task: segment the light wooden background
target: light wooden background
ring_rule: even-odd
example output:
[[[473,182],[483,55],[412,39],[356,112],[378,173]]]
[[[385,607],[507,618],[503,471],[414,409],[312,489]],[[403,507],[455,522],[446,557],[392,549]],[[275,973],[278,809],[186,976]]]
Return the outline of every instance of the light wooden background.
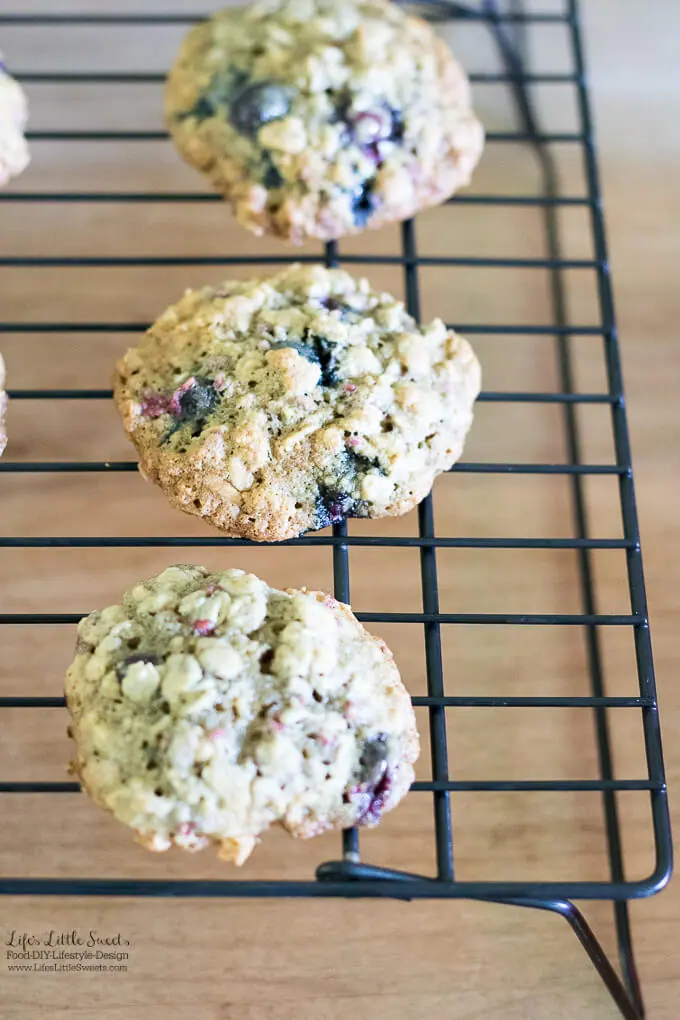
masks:
[[[559,1020],[613,1018],[616,1013],[569,930],[558,918],[469,902],[426,903],[3,899],[0,928],[120,931],[132,943],[128,974],[10,975],[0,957],[0,1018],[256,1020],[337,1020],[341,1018]],[[680,30],[680,10],[675,2],[584,2],[624,357],[670,782],[679,774],[680,696],[678,684],[678,354],[678,72],[673,46]],[[457,872],[460,878],[606,878],[602,822],[596,795],[485,794],[453,796]],[[284,248],[239,232],[221,205],[0,205],[0,254],[122,254],[281,253]],[[0,871],[3,875],[232,876],[209,855],[154,857],[131,845],[124,830],[80,796],[0,798]],[[204,535],[206,527],[167,508],[160,494],[134,475],[2,475],[0,526],[7,535]],[[591,718],[587,712],[477,709],[450,713],[451,775],[460,778],[594,778],[597,770]],[[147,321],[190,284],[220,279],[219,268],[1,269],[1,320],[11,321]],[[446,693],[585,694],[587,681],[581,636],[574,628],[444,628]],[[123,587],[177,559],[172,550],[3,550],[0,611],[87,611],[117,598]],[[438,553],[443,611],[579,611],[573,553],[457,550]],[[568,488],[564,479],[470,475],[441,478],[436,487],[437,527],[447,535],[569,535]],[[40,143],[19,189],[201,189],[201,180],[163,143],[129,145]],[[17,69],[165,69],[182,29],[159,29],[3,29],[1,45]],[[8,459],[129,459],[132,455],[107,402],[15,402],[11,405]],[[547,280],[540,269],[423,270],[424,313],[462,322],[548,322]],[[107,386],[112,361],[131,338],[118,334],[8,334],[2,340],[12,386]],[[422,216],[417,233],[422,254],[540,256],[540,221],[533,210],[456,206]],[[158,87],[33,85],[30,89],[33,129],[158,126]],[[650,1020],[672,1020],[680,997],[680,899],[673,885],[664,895],[633,906],[634,935]],[[556,407],[480,404],[467,459],[549,461],[565,457]],[[59,694],[74,638],[70,628],[2,628],[0,691]],[[69,750],[62,711],[3,712],[0,775],[8,779],[60,779]],[[352,601],[356,609],[419,610],[420,596],[417,552],[352,550]],[[557,389],[553,350],[546,337],[476,337],[487,389]],[[415,795],[362,842],[365,859],[425,871],[433,869],[432,812],[427,795]],[[246,566],[276,585],[332,586],[329,550],[208,549],[195,552],[206,564]],[[243,877],[309,877],[317,863],[338,853],[334,837],[299,845],[274,832],[256,853]],[[486,153],[472,191],[529,193],[537,187],[535,167],[520,147],[494,145]],[[621,797],[628,877],[643,877],[651,869],[651,836],[646,798]],[[627,711],[612,714],[617,776],[631,779],[645,774],[639,719]],[[189,2],[0,0],[0,10],[187,10]],[[375,627],[391,643],[412,692],[425,693],[422,636],[417,628]],[[602,635],[611,694],[636,692],[630,633],[611,630]],[[602,612],[628,611],[623,555],[611,551],[594,557]],[[614,479],[588,480],[593,535],[621,535]],[[607,409],[579,409],[587,457],[595,463],[612,460]],[[575,341],[579,385],[585,390],[604,389],[600,340],[586,336]],[[593,273],[569,272],[570,309],[574,322],[593,323],[597,314]],[[562,30],[531,30],[537,68],[567,69]],[[492,51],[481,27],[465,27],[455,45],[470,69],[491,69]],[[573,95],[545,86],[537,92],[554,131],[576,124]],[[510,111],[500,88],[477,87],[476,104],[490,128],[508,128]],[[592,257],[585,210],[562,213],[568,256]],[[574,147],[557,149],[568,194],[584,193],[580,157]],[[343,244],[345,252],[396,252],[396,229]],[[586,911],[608,947],[613,948],[610,908],[593,904]],[[373,533],[413,534],[413,515],[400,521],[351,525]],[[376,284],[402,292],[400,269],[380,267],[371,274]],[[418,775],[430,776],[425,717],[420,714],[425,746]]]

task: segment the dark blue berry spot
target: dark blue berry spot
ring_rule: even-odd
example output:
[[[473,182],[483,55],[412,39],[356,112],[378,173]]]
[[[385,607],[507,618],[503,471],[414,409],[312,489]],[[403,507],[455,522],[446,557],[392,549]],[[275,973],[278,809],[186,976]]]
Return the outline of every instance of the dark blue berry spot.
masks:
[[[196,378],[192,377],[175,392],[169,402],[169,412],[175,419],[175,423],[161,441],[162,446],[187,423],[193,423],[192,436],[196,437],[200,435],[206,423],[207,416],[214,411],[219,402],[220,398],[212,380],[205,378]]]
[[[197,378],[192,386],[180,395],[178,402],[179,406],[179,421],[197,421],[203,419],[214,410],[219,400],[219,396],[211,380],[203,378]]]
[[[314,347],[305,342],[292,341],[286,341],[274,342],[270,345],[272,350],[276,350],[289,348],[296,351],[302,357],[314,364],[320,365],[320,361],[317,353]]]
[[[392,778],[389,771],[386,735],[380,734],[365,743],[359,763],[358,785],[351,788],[343,793],[343,803],[355,803],[359,812],[357,819],[359,825],[374,824],[380,820],[392,783]]]
[[[354,222],[357,227],[364,228],[374,213],[377,205],[373,190],[375,183],[375,179],[371,178],[353,193],[351,197],[351,205]]]
[[[214,116],[216,111],[209,99],[205,96],[201,96],[192,108],[182,112],[177,115],[177,120],[184,120],[192,117],[200,121],[202,121]]]
[[[264,170],[263,183],[268,190],[278,189],[284,185],[284,179],[278,169],[272,161],[268,159],[265,164]]]
[[[291,98],[291,91],[284,86],[267,81],[249,83],[233,97],[229,106],[229,116],[236,129],[246,135],[254,136],[263,125],[284,118],[290,110]]]
[[[402,114],[397,110],[390,107],[391,123],[390,133],[387,138],[388,141],[399,142],[403,140],[405,131],[405,127]]]
[[[242,89],[248,80],[248,76],[240,71],[231,69],[226,72],[222,72],[215,75],[205,93],[199,97],[193,107],[177,115],[178,121],[193,117],[200,121],[213,117],[219,114],[220,109],[226,109],[235,93]]]
[[[337,385],[338,381],[337,366],[337,357],[335,348],[333,344],[328,338],[321,335],[311,334],[308,330],[305,335],[305,341],[312,344],[317,358],[321,368],[321,384],[330,387]]]
[[[333,297],[329,297],[320,302],[323,308],[329,311],[339,311],[341,320],[346,321],[351,320],[353,316],[357,315],[356,311],[350,306]]]
[[[328,510],[320,494],[316,497],[314,512],[314,519],[313,530],[321,530],[329,526],[333,523]]]
[[[355,500],[347,493],[329,490],[325,490],[322,494],[322,498],[327,509],[332,524],[339,523],[345,520],[347,517],[352,516]]]
[[[352,515],[354,504],[353,498],[347,493],[332,489],[325,486],[320,486],[315,509],[315,529],[320,530],[333,524],[337,524],[342,522]]]
[[[388,766],[387,739],[384,734],[380,734],[375,737],[371,738],[365,743],[360,759],[360,780],[373,790],[377,787],[385,774]]]
[[[353,125],[351,121],[351,114],[352,96],[349,90],[344,90],[336,97],[333,111],[330,117],[331,123],[336,123],[340,125],[341,129],[341,140],[342,148],[354,142],[354,134]]]
[[[384,476],[386,472],[380,463],[379,458],[370,458],[354,452],[348,449],[348,454],[353,462],[355,473],[366,474],[373,471]]]
[[[321,369],[320,384],[324,386],[334,386],[338,383],[336,353],[332,342],[327,338],[323,336],[312,334],[310,330],[306,330],[302,341],[284,341],[272,343],[272,349],[292,348],[297,351],[299,355],[311,362],[319,365]]]
[[[367,502],[363,500],[356,499],[346,491],[326,485],[320,485],[315,507],[315,520],[314,529],[320,530],[333,524],[338,524],[349,518],[368,517],[369,508]]]
[[[347,122],[352,102],[352,96],[350,90],[346,88],[336,94],[334,109],[332,116],[332,121],[337,122]]]

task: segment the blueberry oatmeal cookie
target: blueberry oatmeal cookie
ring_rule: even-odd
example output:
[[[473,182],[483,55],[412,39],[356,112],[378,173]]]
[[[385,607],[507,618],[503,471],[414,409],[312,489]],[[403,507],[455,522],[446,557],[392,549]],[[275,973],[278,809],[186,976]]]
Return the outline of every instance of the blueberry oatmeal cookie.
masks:
[[[469,181],[483,148],[483,128],[472,112],[468,79],[446,46],[423,20],[408,16],[390,0],[267,0],[222,11],[191,30],[169,75],[166,92],[166,123],[185,160],[204,172],[232,204],[240,223],[259,235],[266,231],[297,244],[309,238],[332,239],[409,217],[418,210],[442,202]]]
[[[29,163],[29,155],[24,133],[27,117],[27,103],[23,90],[7,71],[0,52],[0,186],[6,184],[10,179],[23,171]]]
[[[4,452],[7,442],[6,420],[7,402],[7,395],[5,391],[5,367],[2,355],[0,355],[0,456]]]
[[[125,593],[121,603],[91,614],[79,623],[76,657],[67,674],[66,693],[77,754],[71,767],[92,799],[134,830],[137,840],[152,851],[163,851],[175,845],[194,851],[215,843],[222,858],[242,865],[264,831],[277,822],[295,837],[310,838],[327,830],[358,825],[373,826],[406,795],[413,779],[419,744],[413,709],[388,647],[361,627],[348,606],[318,592],[273,589],[254,576],[235,569],[213,574],[198,566],[178,565]]]
[[[229,534],[259,541],[280,541],[351,518],[405,514],[427,495],[437,474],[448,469],[461,454],[480,383],[480,367],[468,343],[438,320],[420,328],[399,301],[340,270],[311,265],[289,267],[275,276],[189,291],[160,317],[139,344],[118,361],[113,393],[127,432],[139,453],[143,475],[160,486],[174,506],[203,518]]]

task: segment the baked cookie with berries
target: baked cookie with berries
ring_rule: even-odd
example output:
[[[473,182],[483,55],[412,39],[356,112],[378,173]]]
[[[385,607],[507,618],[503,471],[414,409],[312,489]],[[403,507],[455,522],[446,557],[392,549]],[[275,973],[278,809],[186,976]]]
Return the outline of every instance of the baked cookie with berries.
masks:
[[[28,112],[26,97],[20,85],[8,74],[0,52],[0,186],[5,185],[10,179],[23,171],[29,163],[29,156],[27,144],[24,135]]]
[[[66,694],[77,755],[71,767],[93,799],[134,831],[138,841],[151,850],[162,851],[176,845],[194,851],[216,843],[221,858],[243,864],[265,830],[277,823],[295,837],[309,838],[331,829],[374,825],[409,792],[420,747],[413,709],[388,647],[361,627],[349,607],[322,593],[273,589],[254,576],[235,569],[212,574],[201,567],[180,565],[128,590],[119,604],[91,614],[79,623],[76,658],[67,673]]]
[[[483,149],[483,128],[472,112],[468,78],[445,44],[425,21],[410,16],[390,0],[266,0],[227,9],[191,29],[168,76],[166,91],[166,122],[183,158],[205,173],[231,203],[240,223],[257,234],[267,232],[298,244],[309,238],[329,240],[410,217],[419,210],[442,202],[469,181]]]
[[[270,278],[235,282],[186,292],[119,361],[114,378],[114,396],[127,433],[139,452],[141,474],[160,486],[174,506],[205,519],[229,535],[260,541],[280,541],[351,518],[406,514],[429,493],[435,476],[451,467],[461,453],[480,384],[480,366],[468,343],[438,320],[421,328],[392,295],[372,291],[367,281],[340,270],[311,265],[290,267]]]

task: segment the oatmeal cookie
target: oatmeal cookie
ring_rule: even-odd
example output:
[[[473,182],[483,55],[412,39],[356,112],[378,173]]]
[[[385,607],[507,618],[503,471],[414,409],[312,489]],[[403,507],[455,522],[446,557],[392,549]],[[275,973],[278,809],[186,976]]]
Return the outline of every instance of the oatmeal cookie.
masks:
[[[150,850],[162,851],[176,845],[192,851],[217,843],[222,858],[240,865],[249,856],[262,833],[277,822],[293,836],[309,838],[328,830],[358,825],[373,826],[409,792],[419,744],[413,709],[389,649],[360,625],[348,607],[319,592],[273,589],[254,576],[234,569],[212,574],[199,566],[176,565],[125,593],[121,603],[91,614],[79,623],[76,657],[67,674],[66,693],[77,754],[71,767],[94,800],[134,830],[137,840]]]
[[[438,320],[420,328],[401,303],[341,270],[314,265],[289,267],[275,276],[190,291],[158,319],[139,344],[118,361],[113,393],[127,432],[139,452],[142,474],[161,487],[174,506],[205,519],[230,535],[261,541],[280,541],[351,518],[405,514],[427,495],[437,474],[449,469],[461,453],[480,383],[480,367],[468,343]]]
[[[6,69],[0,53],[0,186],[6,184],[10,179],[23,171],[29,163],[29,155],[24,133],[27,117],[27,102],[23,91],[19,85],[9,74]]]
[[[426,22],[410,16],[389,0],[268,0],[225,10],[189,31],[167,80],[165,121],[180,151],[187,161],[204,172],[231,203],[240,223],[257,234],[268,232],[297,244],[308,238],[332,239],[407,218],[423,208],[440,203],[469,181],[483,149],[483,128],[472,112],[468,77]]]

